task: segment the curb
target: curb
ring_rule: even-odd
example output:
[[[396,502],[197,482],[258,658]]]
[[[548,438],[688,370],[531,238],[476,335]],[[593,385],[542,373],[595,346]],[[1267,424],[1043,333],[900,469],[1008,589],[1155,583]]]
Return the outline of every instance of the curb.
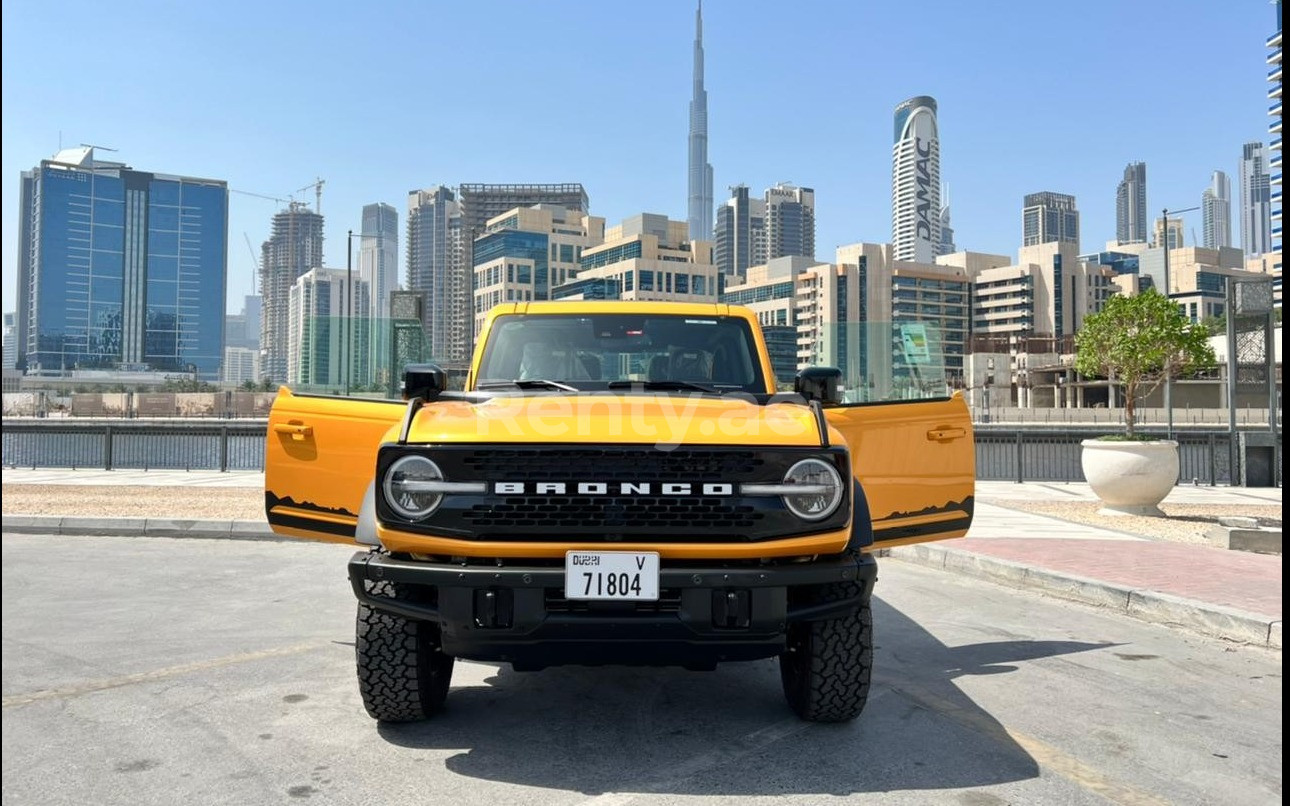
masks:
[[[1282,646],[1282,621],[1264,615],[1176,596],[1148,589],[1140,589],[1053,571],[1029,565],[935,545],[920,544],[887,549],[884,556],[1018,588],[1034,589],[1053,596],[1113,610],[1144,621],[1185,629],[1221,639],[1280,650]]]
[[[165,518],[82,517],[4,515],[0,522],[3,531],[13,533],[77,536],[138,536],[149,537],[260,540],[289,540],[273,533],[267,522],[248,520],[193,520]]]

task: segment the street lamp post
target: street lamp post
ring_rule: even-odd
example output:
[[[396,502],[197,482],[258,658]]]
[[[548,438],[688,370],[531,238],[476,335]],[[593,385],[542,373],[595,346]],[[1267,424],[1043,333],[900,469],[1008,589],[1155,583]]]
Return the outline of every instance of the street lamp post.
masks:
[[[994,381],[995,362],[993,357],[989,357],[986,363],[987,371],[987,375],[984,381],[984,415],[983,422],[987,423],[991,422],[991,405],[990,394]]]
[[[350,393],[350,370],[352,366],[352,356],[350,348],[352,331],[351,312],[353,291],[352,280],[352,243],[353,233],[351,229],[347,231],[347,251],[346,284],[342,294],[342,333],[344,345],[344,351],[342,355],[341,370],[344,380],[344,394],[347,398]]]
[[[1169,240],[1169,216],[1200,210],[1198,206],[1176,210],[1162,209],[1163,270],[1165,287],[1164,292],[1166,299],[1170,299],[1172,290],[1170,277],[1169,258],[1170,249]],[[1174,436],[1174,430],[1172,396],[1172,373],[1166,365],[1165,372],[1164,402],[1167,416],[1167,426],[1166,439],[1172,440]]]

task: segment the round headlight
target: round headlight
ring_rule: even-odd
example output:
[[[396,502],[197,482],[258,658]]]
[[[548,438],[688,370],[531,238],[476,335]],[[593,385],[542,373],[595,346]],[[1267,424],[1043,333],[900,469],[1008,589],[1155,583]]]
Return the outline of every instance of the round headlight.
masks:
[[[844,492],[841,477],[834,467],[820,459],[805,459],[792,466],[783,478],[784,485],[802,485],[802,492],[783,496],[782,500],[792,513],[801,519],[814,521],[826,518],[836,510],[842,500]]]
[[[386,500],[394,511],[401,516],[413,521],[425,519],[439,506],[443,497],[442,491],[426,491],[427,482],[441,482],[444,477],[439,467],[430,459],[420,456],[406,456],[394,462],[387,471],[383,483],[383,490]]]

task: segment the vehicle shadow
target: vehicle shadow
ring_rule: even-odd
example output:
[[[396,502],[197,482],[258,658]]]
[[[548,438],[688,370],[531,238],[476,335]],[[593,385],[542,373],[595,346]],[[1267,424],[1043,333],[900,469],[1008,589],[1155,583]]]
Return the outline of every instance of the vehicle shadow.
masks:
[[[997,721],[954,684],[959,676],[1008,674],[1030,660],[1106,648],[1111,645],[1066,641],[1004,641],[949,647],[900,612],[875,597],[875,675],[868,706],[859,720],[837,726],[797,721],[783,700],[775,661],[728,664],[706,674],[673,669],[564,667],[518,674],[507,665],[497,666],[483,684],[452,689],[446,712],[425,723],[379,724],[382,739],[402,747],[462,750],[445,761],[448,770],[473,778],[596,795],[611,792],[705,795],[833,794],[980,787],[1037,777],[1040,768]]]

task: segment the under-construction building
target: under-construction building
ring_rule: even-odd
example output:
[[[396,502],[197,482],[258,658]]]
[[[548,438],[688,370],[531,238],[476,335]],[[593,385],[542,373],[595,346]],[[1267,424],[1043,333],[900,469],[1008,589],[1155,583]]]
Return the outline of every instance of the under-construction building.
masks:
[[[469,363],[474,344],[473,246],[475,238],[483,234],[488,220],[514,208],[543,204],[558,205],[571,212],[588,212],[589,204],[587,193],[581,183],[551,184],[462,184],[455,191],[445,186],[410,192],[407,228],[407,289],[424,295],[423,321],[431,355],[448,369],[463,368]]]
[[[261,371],[266,378],[277,383],[286,383],[288,371],[289,314],[290,290],[298,278],[313,268],[323,266],[323,216],[312,210],[305,203],[292,201],[287,209],[274,214],[270,239],[263,243],[260,273],[260,286],[262,301],[261,334],[260,342],[262,351]]]

